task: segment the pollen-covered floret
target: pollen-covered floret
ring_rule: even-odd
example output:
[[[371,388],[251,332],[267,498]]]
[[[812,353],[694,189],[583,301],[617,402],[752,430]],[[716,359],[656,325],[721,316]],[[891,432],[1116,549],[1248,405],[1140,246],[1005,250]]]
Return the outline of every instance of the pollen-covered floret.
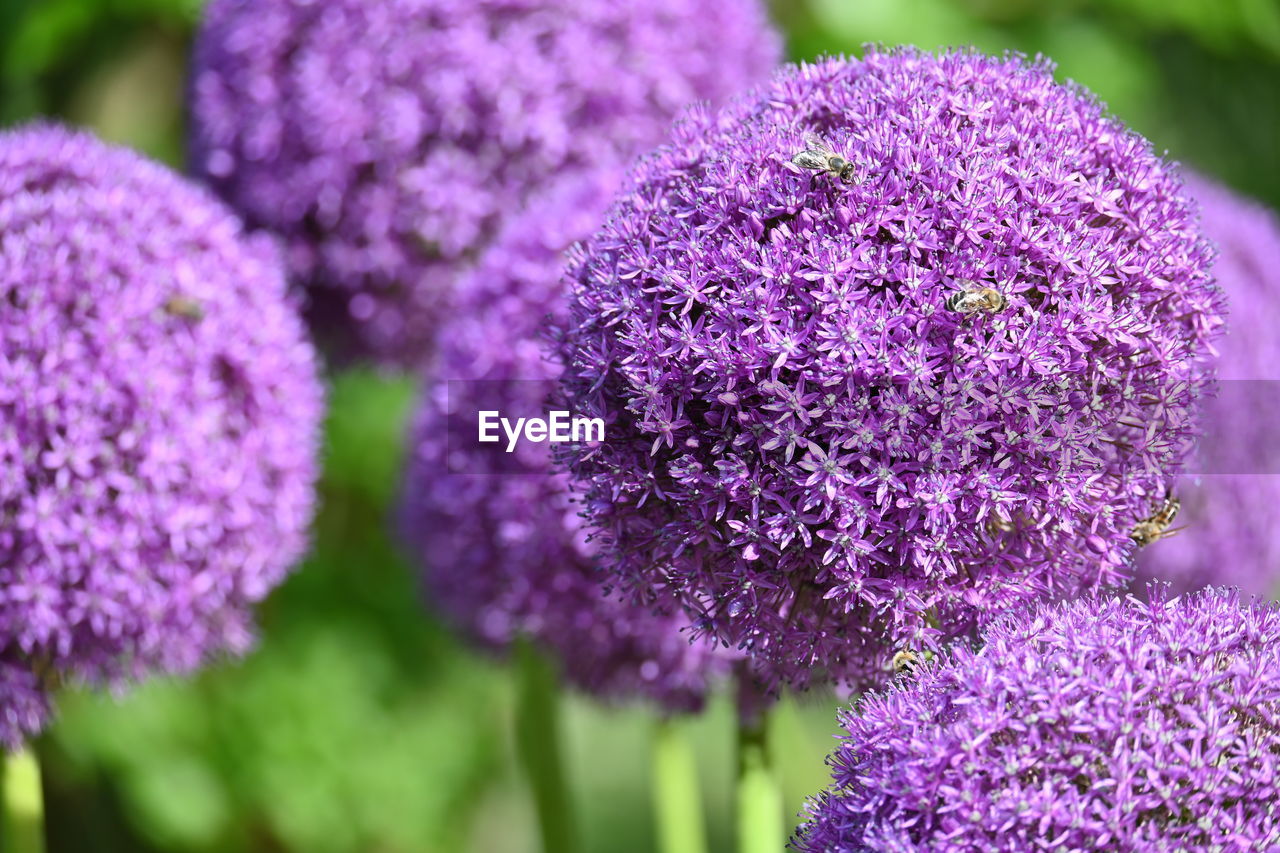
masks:
[[[1123,580],[1134,548],[1129,532],[1176,476],[1195,434],[1194,413],[1210,372],[1211,341],[1221,322],[1220,298],[1207,272],[1210,255],[1176,171],[1083,91],[1054,82],[1050,67],[1018,58],[901,50],[785,68],[769,84],[717,114],[697,108],[677,126],[673,141],[638,163],[606,223],[570,260],[570,316],[560,336],[568,408],[607,420],[607,442],[566,452],[603,565],[640,599],[676,595],[704,631],[769,662],[789,681],[881,679],[895,647],[927,647],[1019,602]],[[852,165],[848,179],[791,162],[813,136]]]
[[[322,396],[314,353],[287,292],[281,257],[269,237],[246,237],[237,221],[219,202],[159,165],[86,136],[47,125],[0,133],[0,742],[13,746],[38,727],[48,704],[47,690],[66,679],[101,682],[193,668],[215,653],[243,651],[251,637],[250,606],[276,585],[304,550],[313,509]]]
[[[1154,588],[1147,603],[1131,598],[1090,598],[1018,613],[988,628],[981,648],[957,647],[883,692],[866,695],[841,719],[846,732],[831,758],[834,786],[808,803],[808,820],[791,844],[799,853],[967,853],[971,851],[1096,850],[1134,852],[1280,850],[1280,818],[1274,807],[1275,780],[1280,768],[1280,611],[1272,602],[1243,602],[1235,590],[1215,588],[1174,599]]]
[[[559,371],[541,337],[548,316],[564,310],[560,276],[563,251],[597,225],[619,171],[563,178],[503,230],[472,273],[460,279],[450,335],[442,341],[436,376],[429,384],[411,438],[412,457],[405,485],[401,521],[405,536],[421,558],[430,604],[476,643],[501,651],[522,635],[553,654],[569,682],[602,698],[646,697],[668,711],[698,708],[713,677],[726,671],[727,659],[707,642],[690,643],[688,620],[675,604],[634,606],[606,592],[605,578],[595,567],[565,475],[551,470],[549,445],[521,440],[509,454],[505,444],[480,444],[477,440],[477,412],[496,411],[515,418],[544,413]]]
[[[781,43],[758,0],[331,0],[216,0],[210,4],[196,47],[192,80],[192,166],[254,226],[271,228],[287,239],[291,272],[311,289],[313,319],[339,351],[404,364],[421,359],[443,320],[454,277],[482,251],[506,217],[520,209],[533,192],[558,175],[660,142],[677,110],[697,100],[719,101],[766,76],[777,63]]]

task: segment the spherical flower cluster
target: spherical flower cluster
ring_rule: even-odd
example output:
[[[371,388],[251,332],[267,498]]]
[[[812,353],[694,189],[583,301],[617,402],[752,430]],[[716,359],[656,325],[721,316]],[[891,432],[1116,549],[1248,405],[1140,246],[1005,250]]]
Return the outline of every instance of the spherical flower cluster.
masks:
[[[278,582],[303,550],[313,508],[322,396],[314,353],[286,290],[281,258],[268,237],[245,237],[238,222],[215,200],[162,167],[87,136],[50,126],[32,126],[0,135],[0,536],[0,740],[12,745],[38,725],[48,688],[66,678],[99,681],[193,668],[214,652],[243,650],[250,636],[250,606]]]
[[[402,363],[414,362],[426,352],[456,274],[484,248],[502,221],[551,177],[620,154],[629,155],[660,140],[678,109],[695,100],[724,98],[767,75],[777,62],[780,44],[758,0],[327,0],[214,0],[196,47],[192,92],[193,166],[254,225],[274,229],[288,241],[290,270],[312,288],[314,319],[339,349]]]
[[[38,731],[49,713],[49,699],[39,679],[24,662],[0,658],[0,749],[19,747],[26,734]]]
[[[596,227],[610,192],[616,185],[620,170],[605,170],[593,175],[565,177],[509,222],[470,275],[460,278],[449,336],[441,341],[437,379],[430,383],[411,437],[412,456],[405,487],[401,522],[407,539],[420,554],[433,606],[480,644],[500,650],[522,635],[554,653],[569,681],[601,697],[644,696],[671,710],[694,709],[702,702],[709,679],[727,666],[707,642],[689,643],[688,622],[676,607],[635,608],[607,593],[593,560],[564,474],[552,472],[548,444],[519,441],[511,454],[505,445],[476,442],[478,411],[496,411],[509,418],[543,415],[559,371],[539,335],[547,316],[563,308],[560,274],[564,249]]]
[[[1018,614],[989,628],[982,650],[958,647],[882,693],[867,695],[841,720],[848,733],[830,759],[835,785],[809,803],[810,818],[792,844],[801,853],[1023,851],[1035,850],[1220,851],[1280,849],[1280,817],[1274,805],[1275,780],[1280,769],[1280,611],[1273,603],[1242,603],[1236,591],[1218,588],[1171,600],[1156,589],[1149,604],[1133,599],[1086,599]]]
[[[1175,171],[1081,91],[1054,83],[1050,67],[1011,57],[901,50],[784,69],[770,84],[717,115],[697,109],[678,125],[672,142],[638,164],[606,223],[569,263],[570,319],[560,333],[567,409],[608,421],[604,443],[571,447],[563,459],[579,482],[602,561],[640,597],[676,594],[707,632],[777,665],[787,680],[881,678],[896,644],[929,645],[1017,602],[1120,580],[1132,556],[1134,526],[1164,493],[1194,438],[1194,417],[1220,317],[1220,298],[1207,273],[1209,253]],[[815,169],[791,162],[797,153],[825,146],[834,154]]]
[[[1203,229],[1219,250],[1211,270],[1229,302],[1227,332],[1219,345],[1219,388],[1206,408],[1205,435],[1188,475],[1181,477],[1173,492],[1183,505],[1172,529],[1178,532],[1143,549],[1136,562],[1137,589],[1148,579],[1168,580],[1178,592],[1212,584],[1238,586],[1247,592],[1271,597],[1280,592],[1280,530],[1273,519],[1280,500],[1280,450],[1274,427],[1280,417],[1280,330],[1280,221],[1274,213],[1203,177],[1189,176],[1188,188],[1200,204]]]

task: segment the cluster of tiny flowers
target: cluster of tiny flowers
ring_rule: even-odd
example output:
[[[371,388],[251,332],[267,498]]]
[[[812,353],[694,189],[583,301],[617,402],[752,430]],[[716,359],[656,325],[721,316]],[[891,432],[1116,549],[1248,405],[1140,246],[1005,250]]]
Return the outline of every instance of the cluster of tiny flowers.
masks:
[[[680,108],[699,99],[719,100],[765,77],[777,64],[780,46],[758,0],[327,0],[214,0],[197,43],[192,88],[193,166],[254,225],[274,229],[288,241],[290,270],[311,289],[316,326],[339,350],[405,364],[421,358],[445,312],[454,277],[483,249],[504,219],[550,178],[619,153],[629,155],[659,141]]]
[[[132,153],[54,126],[32,126],[0,135],[0,504],[0,739],[12,746],[39,724],[47,689],[68,678],[97,682],[193,668],[214,652],[243,650],[250,638],[250,606],[276,584],[304,549],[313,508],[322,396],[314,353],[290,301],[279,252],[267,237],[245,237],[236,219],[208,194]]]
[[[1237,586],[1250,593],[1274,597],[1280,590],[1280,529],[1273,521],[1280,502],[1280,449],[1274,424],[1280,420],[1280,242],[1280,222],[1275,213],[1199,176],[1189,176],[1188,189],[1200,204],[1203,229],[1219,250],[1211,270],[1231,307],[1226,334],[1219,344],[1219,389],[1207,408],[1205,434],[1196,460],[1188,464],[1191,473],[1180,478],[1174,490],[1182,505],[1169,536],[1142,550],[1136,562],[1137,589],[1148,579],[1168,580],[1178,592],[1211,584]]]
[[[1207,272],[1210,254],[1176,172],[1083,92],[1054,82],[1051,67],[1018,58],[899,50],[785,68],[770,84],[717,114],[696,109],[676,126],[672,142],[639,163],[603,227],[569,258],[570,319],[559,335],[567,408],[608,420],[604,444],[574,446],[563,456],[585,496],[585,513],[604,564],[640,597],[677,594],[702,630],[777,666],[784,680],[880,678],[895,644],[926,645],[971,630],[977,618],[1019,602],[1122,580],[1134,548],[1130,533],[1165,492],[1195,438],[1194,414],[1209,373],[1210,341],[1221,323],[1219,295]],[[797,166],[792,157],[817,144],[814,134],[839,158],[828,171]]]
[[[1153,588],[1149,604],[1131,598],[1089,599],[1027,611],[991,626],[980,651],[962,645],[918,670],[916,676],[863,699],[841,718],[848,733],[832,757],[834,786],[808,804],[810,819],[792,843],[800,853],[1023,851],[1037,850],[1252,851],[1280,849],[1280,816],[1275,809],[1274,784],[1280,766],[1280,611],[1273,603],[1241,602],[1238,592],[1215,588],[1173,599]]]
[[[401,522],[406,538],[420,554],[432,605],[470,637],[488,648],[503,649],[523,635],[554,654],[569,682],[602,698],[644,697],[669,710],[693,710],[701,704],[710,680],[728,664],[707,642],[690,643],[687,620],[673,604],[664,609],[637,608],[606,594],[563,473],[552,472],[547,445],[521,441],[513,452],[476,442],[478,411],[495,410],[506,416],[542,415],[559,373],[539,335],[545,317],[563,308],[560,273],[563,250],[595,228],[620,172],[606,170],[590,176],[565,177],[506,226],[471,274],[460,278],[449,336],[441,342],[437,378],[429,384],[410,444],[413,454],[405,485]]]
[[[39,678],[24,662],[10,659],[13,655],[0,657],[0,749],[19,747],[26,734],[39,731],[49,713],[49,698]]]

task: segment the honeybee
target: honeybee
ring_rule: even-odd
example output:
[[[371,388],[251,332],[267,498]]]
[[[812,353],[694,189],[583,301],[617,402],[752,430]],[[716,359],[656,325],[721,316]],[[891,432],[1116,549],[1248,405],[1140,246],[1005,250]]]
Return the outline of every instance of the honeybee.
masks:
[[[41,687],[45,690],[51,692],[59,690],[64,684],[62,675],[53,665],[49,655],[43,654],[31,659],[30,663],[32,671]]]
[[[1002,533],[1013,533],[1017,528],[1016,523],[1012,520],[1007,520],[1002,518],[993,512],[986,520],[986,529],[989,534],[993,536]]]
[[[164,310],[171,315],[191,320],[201,320],[204,316],[204,311],[200,303],[188,297],[176,295],[169,298],[164,305]]]
[[[919,656],[915,652],[908,650],[900,650],[894,654],[891,663],[891,667],[896,677],[897,676],[910,678],[915,676],[918,667],[921,661]]]
[[[1171,535],[1175,532],[1168,529],[1176,517],[1181,505],[1180,501],[1167,492],[1165,497],[1154,514],[1136,524],[1129,537],[1140,547],[1145,546]]]
[[[962,287],[947,298],[946,307],[950,310],[967,315],[979,312],[990,313],[998,313],[1004,310],[1008,303],[1005,296],[993,288],[972,281],[961,281]]]
[[[803,137],[805,149],[792,157],[792,163],[804,169],[828,173],[845,183],[853,183],[854,165],[844,157],[833,152],[825,141],[814,133],[805,133]]]

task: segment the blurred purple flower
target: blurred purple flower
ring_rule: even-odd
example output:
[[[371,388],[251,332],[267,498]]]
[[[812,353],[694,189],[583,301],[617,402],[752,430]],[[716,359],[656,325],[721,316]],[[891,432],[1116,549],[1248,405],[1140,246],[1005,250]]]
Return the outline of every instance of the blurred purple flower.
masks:
[[[643,695],[670,711],[697,709],[713,677],[725,671],[729,661],[707,642],[690,643],[687,621],[672,602],[663,607],[632,607],[607,593],[581,529],[578,507],[563,474],[552,472],[547,445],[521,441],[513,454],[475,441],[478,410],[499,410],[506,416],[543,415],[560,369],[550,360],[541,336],[547,315],[562,311],[561,269],[564,250],[596,227],[620,172],[606,170],[590,176],[567,176],[508,223],[471,273],[459,279],[449,336],[441,340],[437,378],[430,383],[410,441],[413,454],[404,488],[401,528],[421,558],[432,604],[472,639],[492,649],[503,649],[519,636],[527,636],[554,654],[569,682],[603,698]]]
[[[780,46],[758,0],[392,0],[329,0],[216,0],[210,5],[195,53],[192,96],[194,167],[254,225],[276,230],[288,241],[290,269],[311,288],[315,319],[342,347],[389,362],[414,363],[428,351],[455,277],[487,244],[504,218],[551,178],[565,171],[640,150],[659,141],[679,108],[698,99],[719,100],[763,78],[777,64]]]
[[[762,89],[718,114],[695,109],[676,127],[674,141],[639,163],[605,225],[569,263],[571,317],[562,335],[567,409],[609,421],[604,446],[570,450],[564,459],[579,480],[602,561],[640,600],[676,595],[705,631],[778,667],[784,681],[835,679],[856,685],[881,678],[895,645],[929,646],[1019,602],[1122,581],[1134,548],[1129,532],[1170,483],[1194,437],[1194,412],[1208,375],[1209,340],[1220,326],[1220,298],[1207,273],[1209,255],[1175,171],[1082,91],[1054,83],[1049,66],[965,53],[929,54],[900,50],[788,68]],[[792,165],[809,131],[850,164],[850,181]],[[962,313],[947,302],[982,285],[1008,299],[1004,311]]]
[[[83,135],[48,125],[0,133],[0,519],[0,741],[14,745],[37,725],[46,701],[42,689],[66,677],[98,682],[141,676],[148,670],[187,671],[219,651],[241,652],[251,640],[249,606],[273,587],[303,552],[313,508],[322,395],[314,354],[286,290],[281,260],[269,237],[245,237],[237,220],[211,197],[156,164]]]
[[[840,719],[847,732],[831,758],[835,785],[808,803],[809,818],[792,844],[801,853],[1024,851],[1034,850],[1219,851],[1280,849],[1280,823],[1273,804],[1280,768],[1280,611],[1271,602],[1242,603],[1236,591],[1218,588],[1171,600],[1155,588],[1150,604],[1131,598],[1089,599],[1022,612],[990,627],[981,651],[959,646],[883,692],[865,696]]]
[[[25,661],[8,660],[16,656],[10,654],[0,659],[0,751],[6,748],[18,748],[27,734],[39,731],[49,713],[49,698],[39,678],[30,669]]]
[[[1193,175],[1188,178],[1188,190],[1200,202],[1203,231],[1219,248],[1211,271],[1230,303],[1227,333],[1218,344],[1220,391],[1208,408],[1207,445],[1200,450],[1202,476],[1183,476],[1174,491],[1183,504],[1174,526],[1184,529],[1143,549],[1136,562],[1137,590],[1149,579],[1169,580],[1177,592],[1212,584],[1238,586],[1250,593],[1273,597],[1280,589],[1280,529],[1275,522],[1276,507],[1280,506],[1280,473],[1270,461],[1280,450],[1277,417],[1280,412],[1280,228],[1280,219],[1271,211],[1207,179]]]

